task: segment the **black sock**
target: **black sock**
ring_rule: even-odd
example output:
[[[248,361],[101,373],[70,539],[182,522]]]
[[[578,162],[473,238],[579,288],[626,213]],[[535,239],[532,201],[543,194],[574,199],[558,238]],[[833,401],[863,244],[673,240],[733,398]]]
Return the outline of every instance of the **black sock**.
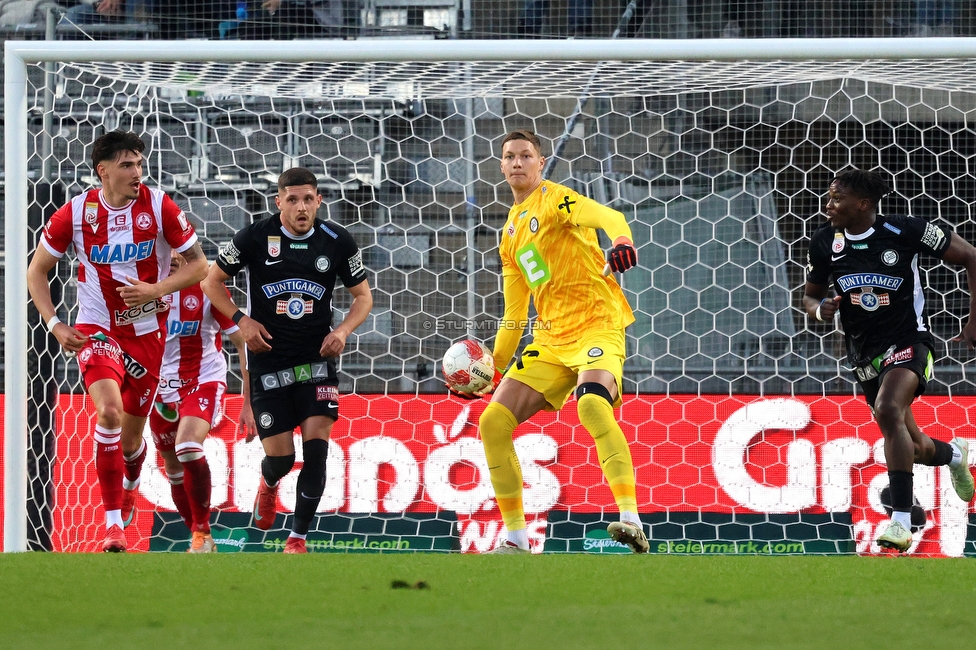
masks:
[[[891,491],[891,506],[893,511],[910,512],[914,503],[913,490],[913,474],[910,472],[889,470],[888,473]]]
[[[270,486],[274,486],[279,480],[290,472],[295,462],[295,453],[285,456],[265,456],[261,464],[262,474],[266,483]]]
[[[314,517],[323,493],[326,479],[326,465],[328,450],[328,441],[319,439],[312,439],[303,443],[303,467],[299,474],[297,482],[295,514],[293,532],[302,535],[306,535]]]
[[[952,447],[947,443],[940,440],[932,439],[935,446],[935,453],[932,461],[929,465],[936,466],[948,465],[951,461],[953,456]]]

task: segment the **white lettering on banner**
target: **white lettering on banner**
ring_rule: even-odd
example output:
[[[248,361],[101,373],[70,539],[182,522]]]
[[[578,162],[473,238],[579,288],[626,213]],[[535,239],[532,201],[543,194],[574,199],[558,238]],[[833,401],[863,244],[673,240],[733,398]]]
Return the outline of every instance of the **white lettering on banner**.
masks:
[[[475,520],[458,522],[459,536],[459,545],[462,553],[474,551],[481,553],[487,553],[502,543],[506,538],[507,530],[500,521],[492,520],[482,522]],[[547,524],[547,518],[543,517],[532,521],[528,521],[526,525],[526,532],[529,540],[530,550],[534,553],[543,553]]]
[[[466,404],[455,419],[450,428],[446,433],[443,425],[437,424],[433,424],[433,434],[436,441],[442,444],[444,444],[459,437],[468,423],[468,418],[471,408],[471,404]]]
[[[739,409],[722,425],[715,439],[712,454],[712,463],[718,483],[735,501],[753,510],[763,513],[781,513],[796,512],[817,503],[816,456],[812,442],[808,440],[798,439],[788,445],[787,462],[788,481],[785,486],[770,486],[761,484],[751,477],[746,468],[745,454],[750,443],[756,436],[766,430],[777,429],[799,432],[812,422],[808,405],[785,397],[751,403]]]
[[[474,437],[464,437],[451,444],[440,447],[432,451],[426,459],[424,471],[425,486],[430,499],[442,508],[466,515],[475,513],[485,505],[491,508],[493,493],[482,443]],[[460,490],[453,485],[450,479],[451,468],[460,463],[466,463],[477,468],[479,480],[478,485],[472,488]]]
[[[870,454],[870,445],[865,441],[855,438],[844,438],[825,442],[821,448],[822,459],[821,478],[822,506],[828,512],[846,512],[852,507],[853,482],[852,471],[853,466],[866,462]]]
[[[854,513],[853,531],[858,553],[879,553],[875,540],[888,522],[878,496],[888,482],[882,439],[876,439],[877,427],[866,420],[854,429],[836,417],[832,400],[822,407],[797,398],[755,398],[745,406],[739,400],[727,421],[713,421],[714,444],[694,465],[702,478],[684,481],[685,489],[724,490],[718,508],[743,509],[763,513],[796,513],[809,508]],[[419,416],[403,434],[380,429],[330,443],[326,487],[318,512],[395,512],[440,509],[457,512],[464,548],[475,550],[497,539],[500,525],[487,529],[498,515],[481,443],[475,436],[477,410],[467,404],[434,422]],[[914,467],[914,493],[928,514],[930,534],[916,533],[921,552],[958,556],[964,552],[970,507],[955,496],[947,468]],[[213,472],[213,505],[250,513],[256,495],[263,452],[260,446],[220,434],[208,437],[203,446]],[[580,496],[565,502],[565,490],[576,488],[559,470],[559,434],[548,435],[532,428],[514,441],[526,483],[523,495],[527,514],[542,516],[558,503],[574,505]],[[162,468],[148,462],[143,473],[142,494],[161,509],[173,510],[170,487]],[[779,449],[782,456],[772,474],[778,478],[763,480],[750,463],[762,464],[765,443]],[[294,509],[299,464],[283,479],[279,493],[282,510]],[[644,471],[643,483],[667,482],[671,465]],[[763,431],[793,434],[766,439],[755,458],[749,455]],[[394,471],[381,473],[391,484],[380,486],[381,468],[389,464]],[[296,459],[301,464],[301,438],[295,435]],[[146,430],[150,457],[157,452]],[[716,482],[706,473],[710,462]],[[693,497],[688,505],[699,508]]]
[[[377,436],[354,442],[349,448],[348,453],[349,511],[354,512],[396,512],[405,510],[417,499],[420,486],[420,475],[418,463],[413,454],[404,443],[394,438],[385,436]],[[379,466],[387,463],[395,469],[396,480],[386,493],[381,509],[378,496],[379,488]]]
[[[204,451],[211,470],[212,489],[211,494],[211,503],[216,505],[226,502],[229,494],[230,474],[228,451],[227,445],[220,438],[208,437],[204,442]],[[163,466],[152,462],[146,462],[143,467],[140,491],[143,496],[155,505],[170,510],[175,510],[170,484],[165,474]],[[156,448],[150,432],[148,418],[142,434],[147,446],[147,458],[156,458]],[[255,484],[255,495],[257,487]]]

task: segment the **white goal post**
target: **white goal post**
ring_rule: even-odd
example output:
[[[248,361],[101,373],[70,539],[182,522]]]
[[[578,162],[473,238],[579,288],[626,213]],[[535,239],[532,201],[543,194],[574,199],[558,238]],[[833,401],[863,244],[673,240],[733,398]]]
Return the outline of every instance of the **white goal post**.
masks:
[[[372,66],[371,79],[385,82],[368,90],[411,99],[454,97],[486,99],[515,96],[533,98],[552,97],[551,89],[535,81],[549,74],[558,81],[558,99],[567,101],[611,96],[614,86],[624,87],[628,96],[713,92],[853,78],[868,83],[936,89],[950,93],[976,92],[976,38],[931,38],[923,39],[599,40],[397,40],[254,42],[236,41],[6,42],[4,90],[5,150],[5,362],[3,551],[27,551],[28,353],[29,337],[26,271],[29,258],[28,199],[29,117],[28,64],[71,62],[97,69],[104,64],[125,71],[127,82],[207,90],[195,84],[206,83],[227,94],[244,94],[259,86],[302,97],[312,83],[317,94],[343,93],[343,75],[355,82],[357,65]],[[291,90],[276,88],[277,78],[254,73],[261,64],[282,64],[272,69]],[[222,71],[243,64],[248,74],[222,77]],[[330,64],[357,64],[336,72]],[[302,68],[312,63],[323,63],[326,74],[316,67]],[[549,140],[559,144],[560,133],[552,133]],[[176,66],[185,65],[190,75],[183,74]]]

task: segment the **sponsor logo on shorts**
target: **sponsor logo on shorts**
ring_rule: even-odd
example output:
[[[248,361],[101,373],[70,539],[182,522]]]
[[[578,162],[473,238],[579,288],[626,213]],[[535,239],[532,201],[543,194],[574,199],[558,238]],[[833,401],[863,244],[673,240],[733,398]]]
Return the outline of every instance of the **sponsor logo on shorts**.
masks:
[[[327,378],[329,377],[328,366],[327,362],[316,362],[282,370],[277,372],[265,374],[260,376],[261,387],[265,390],[270,390],[288,386],[292,384]]]
[[[886,366],[903,363],[910,361],[914,358],[914,347],[909,347],[892,353],[884,359],[883,366]]]
[[[265,412],[260,414],[258,419],[258,423],[262,428],[267,429],[273,425],[274,421],[273,416],[269,413]]]
[[[329,401],[336,402],[338,398],[338,390],[336,386],[320,385],[316,387],[316,397],[317,401]]]

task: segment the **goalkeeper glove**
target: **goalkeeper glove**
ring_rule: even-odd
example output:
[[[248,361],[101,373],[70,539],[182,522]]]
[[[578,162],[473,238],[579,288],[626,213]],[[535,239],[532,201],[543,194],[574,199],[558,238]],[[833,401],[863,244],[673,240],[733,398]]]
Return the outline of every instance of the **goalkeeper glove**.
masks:
[[[611,270],[618,273],[622,273],[636,265],[637,261],[637,254],[632,241],[624,237],[620,237],[616,240],[615,245],[607,255],[607,259]]]
[[[456,390],[449,385],[445,384],[450,394],[462,399],[471,400],[479,399],[492,393],[497,387],[503,377],[502,373],[496,369],[491,384],[481,391],[469,393]]]

